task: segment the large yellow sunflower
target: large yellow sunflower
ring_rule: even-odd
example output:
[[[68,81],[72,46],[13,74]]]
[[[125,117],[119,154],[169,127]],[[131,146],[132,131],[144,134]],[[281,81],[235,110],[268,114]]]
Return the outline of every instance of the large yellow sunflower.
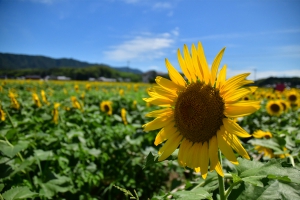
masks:
[[[190,53],[186,45],[184,45],[183,54],[178,50],[178,61],[187,81],[177,71],[166,58],[166,65],[171,80],[158,76],[155,80],[157,85],[147,91],[151,98],[143,98],[147,102],[164,108],[150,112],[146,116],[156,118],[152,121],[142,126],[145,131],[149,131],[162,128],[156,137],[154,145],[158,145],[165,141],[165,143],[159,151],[159,162],[170,156],[179,145],[178,161],[181,166],[186,166],[193,169],[197,172],[201,172],[202,177],[206,179],[208,168],[210,164],[210,171],[216,170],[219,175],[224,176],[218,157],[218,147],[226,158],[234,164],[239,164],[233,151],[234,150],[245,158],[249,159],[248,154],[241,144],[237,136],[242,137],[250,137],[250,135],[235,122],[231,119],[245,116],[257,111],[260,107],[260,101],[241,101],[240,99],[253,92],[254,88],[244,87],[247,84],[254,82],[245,79],[251,73],[246,73],[238,75],[226,80],[226,64],[217,75],[218,70],[225,48],[218,53],[211,66],[210,70],[201,44],[199,41],[197,49],[193,43]]]

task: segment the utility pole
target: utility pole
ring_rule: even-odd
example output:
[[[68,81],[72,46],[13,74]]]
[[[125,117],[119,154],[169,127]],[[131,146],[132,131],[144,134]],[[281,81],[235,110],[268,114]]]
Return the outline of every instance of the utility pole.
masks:
[[[127,66],[129,69],[130,62],[131,61],[127,61]]]

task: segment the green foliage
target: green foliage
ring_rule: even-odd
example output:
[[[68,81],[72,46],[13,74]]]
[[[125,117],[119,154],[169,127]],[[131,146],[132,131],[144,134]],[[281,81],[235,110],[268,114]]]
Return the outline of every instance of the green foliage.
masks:
[[[20,199],[24,198],[47,199],[164,199],[219,199],[218,175],[215,171],[209,172],[205,180],[191,169],[180,167],[177,162],[177,150],[163,162],[158,162],[158,148],[153,145],[157,131],[143,132],[142,125],[150,121],[144,114],[158,108],[153,106],[149,107],[142,100],[149,85],[137,84],[138,85],[110,83],[70,82],[65,83],[57,82],[19,81],[21,82],[6,81],[2,86],[0,101],[1,107],[6,113],[5,121],[0,121],[0,193],[3,199]],[[279,117],[269,116],[266,112],[265,106],[266,102],[262,101],[262,109],[252,115],[238,119],[238,123],[251,134],[257,130],[270,131],[274,137],[261,139],[253,138],[242,139],[242,143],[252,160],[238,158],[239,165],[233,165],[223,157],[223,164],[225,184],[225,194],[228,199],[300,199],[300,156],[299,109],[290,109]],[[113,114],[109,115],[100,109],[101,101],[112,101]],[[20,105],[20,110],[14,109],[8,96],[8,91],[14,91],[18,94],[16,98]],[[259,146],[270,149],[273,154],[272,158],[266,157],[264,153],[257,150],[254,146]],[[53,120],[54,103],[60,103],[58,110],[59,116],[57,124]],[[37,108],[32,98],[32,92],[36,92],[40,98],[42,106]],[[76,98],[82,109],[75,108],[71,99],[72,95]],[[124,125],[121,113],[122,108],[126,109],[126,117],[128,124]],[[43,101],[40,94],[41,90],[45,90],[48,103]],[[124,95],[119,94],[120,90],[124,90]],[[135,91],[135,85],[140,89]],[[90,89],[86,88],[90,83]]]
[[[14,200],[30,198],[37,197],[38,195],[39,194],[30,191],[28,187],[14,187],[16,188],[11,188],[11,189],[3,193],[2,195],[4,199],[5,200]]]

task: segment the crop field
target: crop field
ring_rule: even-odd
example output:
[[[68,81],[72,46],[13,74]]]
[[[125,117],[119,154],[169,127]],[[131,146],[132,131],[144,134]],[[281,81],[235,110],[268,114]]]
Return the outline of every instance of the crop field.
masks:
[[[173,199],[217,199],[219,194],[218,176],[215,171],[209,172],[206,179],[192,169],[180,166],[177,161],[178,149],[162,163],[157,160],[158,152],[162,145],[155,146],[154,141],[159,130],[145,132],[142,126],[152,120],[144,115],[159,108],[146,102],[142,99],[149,96],[146,92],[152,85],[140,83],[117,83],[70,81],[0,80],[0,199],[22,199],[26,198],[41,199]],[[299,199],[300,191],[300,90],[294,88],[286,89],[282,92],[276,91],[270,88],[260,88],[245,97],[244,101],[251,99],[261,101],[261,107],[258,111],[248,116],[233,119],[252,136],[248,138],[240,138],[241,143],[250,156],[250,160],[238,157],[239,165],[234,165],[223,156],[223,169],[228,199],[288,199]]]

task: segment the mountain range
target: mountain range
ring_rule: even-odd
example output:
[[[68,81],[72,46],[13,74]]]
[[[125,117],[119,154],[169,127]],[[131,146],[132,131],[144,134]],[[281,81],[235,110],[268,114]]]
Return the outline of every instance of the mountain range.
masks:
[[[24,55],[20,54],[0,53],[0,70],[3,69],[3,70],[12,69],[16,70],[19,69],[44,69],[57,68],[66,67],[79,68],[93,66],[106,66],[117,70],[121,72],[127,72],[137,74],[142,74],[143,72],[137,69],[133,69],[128,67],[112,67],[105,64],[90,63],[82,61],[80,61],[70,58],[64,58],[56,59],[44,56],[43,56]]]
[[[133,69],[127,66],[121,67],[114,67],[104,64],[90,63],[69,58],[64,58],[56,59],[44,56],[38,56],[4,53],[0,53],[0,78],[6,77],[13,78],[29,75],[39,75],[41,78],[49,75],[59,76],[60,75],[68,76],[74,80],[87,80],[90,78],[98,78],[102,76],[108,78],[122,78],[129,79],[134,82],[147,82],[154,83],[156,76],[162,76],[168,78],[168,75],[157,72],[153,70],[144,73],[137,69]],[[273,86],[279,83],[283,83],[291,87],[300,87],[300,78],[298,77],[286,78],[270,77],[264,79],[256,80],[254,85],[261,87],[268,86]]]

